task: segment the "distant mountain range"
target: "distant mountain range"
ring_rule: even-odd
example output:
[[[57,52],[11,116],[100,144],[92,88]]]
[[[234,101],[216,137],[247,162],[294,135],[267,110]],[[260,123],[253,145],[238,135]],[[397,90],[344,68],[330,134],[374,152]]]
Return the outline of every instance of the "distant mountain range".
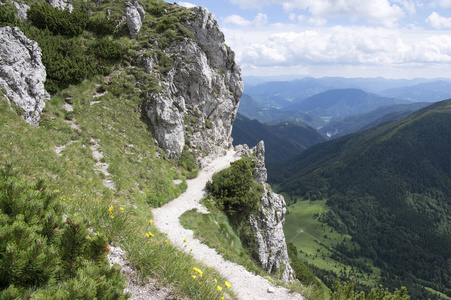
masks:
[[[435,102],[451,98],[451,82],[442,80],[430,82],[417,84],[413,86],[403,87],[388,89],[379,93],[380,95],[416,101],[431,102]]]
[[[411,103],[411,101],[385,97],[379,96],[375,94],[370,94],[360,89],[333,89],[309,97],[304,99],[295,99],[292,104],[283,108],[284,111],[301,111],[308,114],[319,116],[323,118],[333,119],[341,117],[355,115],[365,113],[376,109],[382,106]]]
[[[258,78],[245,78],[245,89],[244,93],[250,96],[261,105],[277,108],[282,108],[288,106],[294,100],[301,100],[329,90],[338,89],[360,89],[368,93],[376,94],[385,97],[402,99],[420,102],[435,102],[451,98],[451,80],[447,79],[413,79],[409,80],[401,79],[367,78],[350,78],[330,77],[318,78],[306,77],[301,79],[287,80],[283,79],[278,82],[277,77],[270,77],[271,81],[265,82],[258,81]]]
[[[403,119],[327,142],[315,145],[281,163],[269,173],[270,182],[278,186],[278,191],[291,196],[291,202],[303,199],[317,200],[326,199],[329,210],[321,219],[340,232],[351,235],[353,241],[359,243],[359,248],[347,249],[343,244],[335,249],[341,258],[371,261],[382,270],[382,284],[391,288],[406,284],[412,299],[438,299],[438,295],[430,291],[437,291],[451,297],[451,172],[451,99],[430,105]]]

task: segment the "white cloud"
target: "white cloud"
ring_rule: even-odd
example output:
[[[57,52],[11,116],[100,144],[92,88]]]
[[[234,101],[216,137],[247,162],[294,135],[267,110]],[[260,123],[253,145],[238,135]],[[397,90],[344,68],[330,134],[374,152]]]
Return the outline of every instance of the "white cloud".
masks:
[[[435,0],[434,2],[433,0],[433,5],[434,5],[445,8],[451,8],[451,0]]]
[[[451,28],[451,18],[448,18],[440,16],[437,12],[432,12],[426,20],[426,22],[430,24],[433,27],[438,29],[447,28]]]
[[[445,35],[432,35],[428,32],[420,35],[405,30],[380,28],[335,26],[331,28],[313,29],[300,31],[276,32],[266,36],[262,33],[250,32],[249,36],[254,35],[254,39],[241,36],[240,40],[230,40],[226,42],[236,51],[239,63],[245,66],[262,67],[280,67],[319,66],[328,65],[332,68],[339,65],[360,66],[373,66],[384,67],[411,64],[438,63],[451,63],[451,36]]]
[[[259,27],[264,25],[268,23],[267,15],[262,13],[258,13],[256,17],[255,17],[253,21],[248,20],[238,15],[232,15],[227,17],[222,21],[226,24],[230,24],[237,25],[242,27],[251,26],[251,25]]]
[[[362,19],[371,23],[382,24],[385,26],[393,26],[402,18],[406,16],[402,8],[396,4],[392,4],[387,0],[373,0],[369,1],[353,0],[266,0],[231,0],[232,3],[240,5],[241,8],[262,8],[267,5],[272,4],[280,4],[287,12],[291,12],[295,10],[306,10],[310,13],[313,20],[323,19],[325,20],[336,17],[346,17],[352,20]],[[396,0],[410,13],[415,10],[414,3],[410,0]]]
[[[409,15],[415,15],[416,11],[416,4],[411,0],[395,0],[395,2],[399,3],[404,9],[404,10],[408,12]]]
[[[253,23],[252,22],[238,15],[232,15],[225,18],[224,21],[225,24],[232,24],[240,26],[248,26]]]
[[[176,3],[178,4],[178,5],[189,8],[196,7],[197,5],[187,2],[180,1]]]

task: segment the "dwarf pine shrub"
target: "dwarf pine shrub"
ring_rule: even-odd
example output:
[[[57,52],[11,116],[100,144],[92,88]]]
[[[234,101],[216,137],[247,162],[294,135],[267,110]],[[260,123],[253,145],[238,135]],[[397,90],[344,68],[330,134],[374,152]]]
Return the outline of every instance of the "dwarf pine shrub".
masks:
[[[0,171],[0,299],[25,299],[31,297],[42,299],[126,299],[127,295],[122,293],[125,283],[118,267],[110,268],[107,258],[108,246],[108,241],[106,237],[100,234],[95,235],[89,232],[83,220],[76,216],[64,216],[64,207],[56,198],[56,193],[49,192],[41,179],[32,184],[21,178],[9,162]]]

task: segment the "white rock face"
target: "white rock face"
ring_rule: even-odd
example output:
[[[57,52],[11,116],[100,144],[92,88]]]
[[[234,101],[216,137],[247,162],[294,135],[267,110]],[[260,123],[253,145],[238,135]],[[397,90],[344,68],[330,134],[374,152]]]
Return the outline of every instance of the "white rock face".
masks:
[[[18,16],[20,20],[24,21],[28,21],[27,12],[29,10],[30,6],[26,4],[22,3],[19,3],[15,1],[12,1],[12,2],[15,6],[17,10],[17,16]]]
[[[44,84],[46,77],[46,72],[41,60],[42,53],[37,43],[27,38],[20,29],[16,27],[12,29],[8,26],[0,28],[0,85],[5,88],[8,99],[24,110],[24,118],[28,123],[38,126],[40,115],[45,105],[45,101],[51,98],[44,88]]]
[[[48,0],[49,4],[53,7],[59,8],[59,9],[64,10],[66,9],[70,11],[68,12],[72,12],[73,8],[73,5],[67,1],[65,0]]]
[[[147,114],[153,125],[158,143],[165,148],[166,152],[172,157],[180,155],[186,142],[191,149],[196,149],[199,158],[203,154],[210,154],[204,161],[221,154],[232,146],[231,131],[233,122],[235,118],[243,88],[240,69],[234,60],[234,52],[225,45],[224,35],[220,30],[214,15],[201,7],[196,7],[191,9],[195,17],[184,25],[194,33],[195,40],[186,37],[183,41],[177,41],[172,44],[166,54],[174,60],[174,68],[162,77],[160,85],[164,88],[164,92],[148,94]],[[203,162],[198,161],[202,168]]]
[[[260,201],[261,206],[257,215],[250,215],[250,222],[256,241],[256,250],[258,254],[259,260],[263,268],[270,273],[276,273],[280,268],[284,268],[282,275],[282,280],[287,283],[293,281],[295,277],[290,264],[283,229],[286,213],[286,204],[283,196],[275,193],[266,185],[267,173],[264,161],[265,150],[263,140],[257,146],[250,150],[254,153],[259,161],[254,170],[254,179],[262,185],[264,189],[264,194]]]
[[[143,20],[144,20],[145,12],[144,8],[136,1],[133,4],[129,3],[126,9],[126,19],[127,27],[128,27],[131,38],[136,38],[140,29],[141,29]]]

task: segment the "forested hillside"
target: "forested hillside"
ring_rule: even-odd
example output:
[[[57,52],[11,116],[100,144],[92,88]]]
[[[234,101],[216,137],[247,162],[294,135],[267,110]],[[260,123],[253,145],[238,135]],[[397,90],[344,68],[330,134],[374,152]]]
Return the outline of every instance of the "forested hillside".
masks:
[[[324,137],[312,127],[301,123],[288,121],[271,124],[263,124],[256,120],[251,120],[239,114],[238,114],[233,126],[232,133],[232,137],[234,140],[234,145],[246,144],[250,147],[254,147],[259,141],[264,140],[266,149],[265,158],[267,162],[272,162],[287,158],[315,144],[325,141]]]
[[[278,185],[278,192],[286,193],[292,202],[308,199],[312,201],[326,199],[329,210],[319,219],[342,233],[349,234],[359,246],[351,249],[344,244],[334,246],[335,250],[344,258],[364,257],[382,270],[381,283],[390,288],[406,285],[414,299],[438,298],[436,291],[451,296],[451,117],[451,99],[428,106],[404,119],[312,147],[282,164],[279,171],[270,173],[270,181]]]

